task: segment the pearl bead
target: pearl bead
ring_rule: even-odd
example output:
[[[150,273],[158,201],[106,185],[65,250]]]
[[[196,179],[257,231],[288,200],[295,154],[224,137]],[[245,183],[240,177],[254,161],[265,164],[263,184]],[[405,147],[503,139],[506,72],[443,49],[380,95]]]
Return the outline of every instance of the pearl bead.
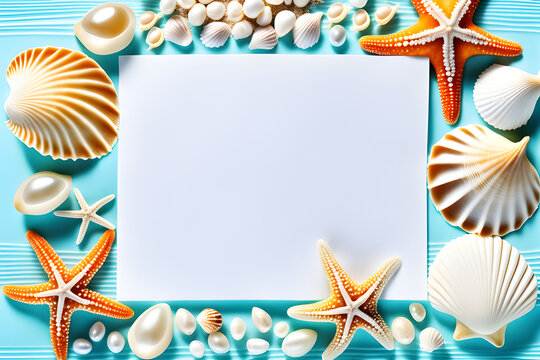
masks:
[[[125,340],[121,333],[117,331],[112,331],[107,338],[107,345],[110,351],[114,353],[118,353],[122,351],[125,345]]]
[[[222,354],[228,352],[230,348],[229,342],[225,335],[220,332],[216,331],[216,332],[211,333],[208,338],[208,344],[212,351],[213,351],[218,354]]]
[[[70,176],[58,174],[53,172],[43,171],[35,174],[27,178],[20,186],[15,194],[14,203],[15,208],[21,213],[29,215],[40,215],[45,214],[55,209],[67,199],[71,191],[72,185],[72,180]]]
[[[394,336],[395,340],[402,344],[406,345],[411,343],[414,339],[415,335],[415,331],[413,325],[409,320],[404,317],[398,317],[392,322],[391,329],[392,335]]]
[[[89,335],[90,339],[94,342],[98,342],[102,340],[105,334],[105,327],[103,323],[99,321],[92,325],[92,326],[89,331]]]
[[[86,339],[80,338],[76,340],[75,340],[73,344],[73,350],[78,354],[85,355],[91,352],[92,348],[92,344]]]
[[[190,343],[189,348],[190,351],[194,358],[202,358],[204,355],[205,347],[204,345],[201,341],[195,340]]]
[[[289,327],[288,323],[284,321],[279,321],[281,322],[276,323],[274,327],[274,334],[279,338],[284,338],[289,332]]]
[[[419,322],[423,321],[426,315],[426,311],[423,305],[418,303],[414,303],[410,304],[409,309],[411,315],[415,321]]]
[[[338,47],[344,44],[346,40],[346,31],[343,26],[339,25],[335,25],[330,29],[329,34],[329,38],[330,42],[334,47]]]

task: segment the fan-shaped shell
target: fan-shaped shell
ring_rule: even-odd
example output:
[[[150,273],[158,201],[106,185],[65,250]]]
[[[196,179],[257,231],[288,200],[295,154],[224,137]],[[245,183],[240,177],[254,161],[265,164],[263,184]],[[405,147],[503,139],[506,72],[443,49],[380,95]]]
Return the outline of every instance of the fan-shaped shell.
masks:
[[[317,43],[319,39],[320,35],[320,24],[323,13],[318,11],[317,13],[307,13],[302,15],[297,19],[293,28],[293,34],[294,44],[298,47],[302,49],[306,49],[311,47]]]
[[[517,128],[526,124],[533,112],[536,104],[540,96],[540,75],[533,75],[513,67],[494,64],[481,74],[475,84],[473,93],[475,106],[484,120],[491,125],[499,129],[505,130],[509,130]]]
[[[11,61],[7,71],[7,81],[11,88],[11,92],[5,104],[5,110],[9,118],[6,123],[12,133],[28,146],[34,148],[43,155],[49,155],[56,159],[86,159],[100,157],[110,152],[117,140],[119,115],[117,94],[110,79],[102,68],[93,60],[82,53],[63,48],[48,47],[30,49],[20,54]]]
[[[201,42],[207,47],[212,48],[222,47],[231,35],[231,29],[229,25],[223,22],[211,22],[204,26],[203,30],[200,36]]]
[[[457,321],[454,338],[458,340],[473,338],[483,338],[498,347],[504,345],[504,335],[507,324],[532,310],[535,305],[537,297],[537,280],[529,265],[517,250],[499,237],[482,237],[470,234],[458,238],[447,244],[439,253],[430,267],[428,282],[428,296],[432,306],[436,309],[455,317]]]
[[[233,37],[237,40],[243,39],[248,37],[252,35],[253,31],[253,26],[250,21],[245,20],[243,20],[233,25],[232,32],[231,32]]]
[[[221,314],[217,311],[213,309],[207,308],[202,311],[196,318],[197,321],[204,331],[208,334],[214,333],[220,329],[223,323],[223,318]]]
[[[432,352],[440,348],[444,343],[444,339],[442,335],[441,335],[439,331],[432,327],[429,327],[421,331],[419,338],[420,338],[420,346],[422,351],[428,352]]]
[[[256,49],[269,50],[274,48],[277,44],[278,40],[277,33],[271,25],[261,27],[257,27],[254,32],[249,46],[249,49],[253,50]]]
[[[165,39],[172,42],[182,46],[187,46],[191,44],[193,38],[191,29],[187,20],[183,17],[179,15],[173,15],[167,22],[165,26],[164,33]]]
[[[540,199],[540,181],[536,170],[526,157],[526,146],[530,138],[526,137],[516,144],[485,127],[476,124],[455,129],[446,135],[433,146],[428,165],[428,186],[433,203],[449,223],[460,227],[466,231],[484,236],[493,235],[502,235],[520,228],[523,224],[537,209]]]

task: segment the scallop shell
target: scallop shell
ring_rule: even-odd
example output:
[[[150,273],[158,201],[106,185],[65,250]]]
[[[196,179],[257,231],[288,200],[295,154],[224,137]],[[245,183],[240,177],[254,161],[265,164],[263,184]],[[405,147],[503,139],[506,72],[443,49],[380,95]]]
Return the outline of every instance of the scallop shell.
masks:
[[[201,42],[207,47],[212,48],[222,47],[231,35],[231,29],[229,25],[223,22],[211,22],[206,25],[203,29],[200,36]]]
[[[227,4],[227,17],[228,21],[235,23],[239,22],[243,19],[244,15],[243,10],[243,6],[237,1],[233,0]]]
[[[302,15],[297,19],[293,28],[293,32],[294,44],[298,47],[302,49],[306,49],[311,47],[317,43],[319,39],[320,35],[320,24],[323,14],[321,11],[316,13],[307,13]]]
[[[334,3],[328,8],[327,13],[327,17],[330,24],[336,24],[344,20],[351,8],[339,2],[335,2],[337,3]]]
[[[139,29],[143,31],[149,30],[151,28],[156,24],[158,20],[162,18],[163,14],[161,13],[156,14],[152,11],[145,11],[140,15],[139,20]]]
[[[59,206],[68,198],[72,188],[72,180],[70,176],[47,171],[43,171],[34,174],[29,177],[21,184],[16,192],[14,199],[14,206],[21,213],[29,215],[42,215],[51,212]]]
[[[161,28],[153,26],[149,31],[146,38],[146,42],[148,45],[148,51],[158,47],[162,45],[165,39],[164,32]]]
[[[74,32],[76,36],[86,48],[96,54],[102,55],[106,55],[118,52],[127,47],[131,42],[134,36],[136,24],[136,16],[132,9],[126,5],[119,3],[104,3],[93,8],[78,22],[74,26]]]
[[[183,17],[179,15],[173,15],[167,22],[165,26],[164,33],[165,39],[181,46],[187,46],[191,44],[193,38],[191,29],[187,20]]]
[[[254,32],[251,41],[249,45],[250,50],[260,49],[264,50],[268,50],[272,49],[277,45],[278,39],[275,29],[269,25],[262,27],[257,27]]]
[[[296,15],[292,11],[286,10],[282,10],[275,16],[274,21],[274,26],[278,37],[282,37],[289,33],[293,28],[296,21]]]
[[[370,17],[366,10],[362,9],[358,9],[355,13],[352,20],[353,24],[351,28],[351,30],[356,31],[362,31],[369,27],[370,23]]]
[[[390,22],[397,12],[399,8],[399,4],[394,5],[394,6],[387,4],[381,6],[376,10],[375,15],[375,19],[379,25],[385,25]]]
[[[173,336],[173,316],[172,311],[169,305],[165,303],[160,303],[151,307],[141,314],[135,321],[128,332],[128,342],[131,349],[135,355],[143,359],[152,359],[163,353],[169,345]]]
[[[246,20],[242,20],[234,25],[232,29],[232,36],[237,40],[243,39],[248,37],[252,35],[253,31],[253,26],[250,22]]]
[[[11,92],[5,104],[5,111],[9,118],[6,123],[12,133],[28,146],[34,148],[43,155],[49,155],[56,159],[86,159],[100,157],[110,152],[117,140],[119,115],[117,94],[111,81],[105,72],[94,60],[79,52],[63,48],[48,47],[30,49],[20,54],[11,61],[7,71],[7,81],[11,88]]]
[[[432,327],[429,327],[423,330],[422,330],[419,336],[420,340],[420,347],[422,351],[428,352],[432,352],[440,348],[444,343],[444,339],[442,335],[441,335],[439,331]]]
[[[434,308],[457,318],[454,339],[459,340],[474,338],[483,338],[498,347],[503,346],[506,327],[508,323],[522,316],[534,308],[537,297],[537,280],[529,265],[516,249],[499,237],[484,237],[468,234],[451,241],[439,253],[430,267],[428,281],[428,298]]]
[[[537,209],[540,199],[540,181],[536,170],[526,157],[526,147],[530,137],[525,137],[519,143],[514,143],[483,126],[477,125],[469,125],[455,129],[446,135],[433,146],[428,165],[427,177],[431,198],[435,206],[449,223],[466,231],[484,236],[493,235],[503,235],[519,228]]]
[[[214,333],[220,329],[223,323],[223,318],[221,314],[217,311],[213,309],[207,308],[202,311],[196,318],[197,321],[204,331],[208,334]]]
[[[499,129],[506,130],[511,130],[519,127],[525,125],[532,115],[540,95],[540,75],[533,75],[513,67],[494,64],[481,74],[475,84],[473,95],[476,108],[484,120],[491,125]]]

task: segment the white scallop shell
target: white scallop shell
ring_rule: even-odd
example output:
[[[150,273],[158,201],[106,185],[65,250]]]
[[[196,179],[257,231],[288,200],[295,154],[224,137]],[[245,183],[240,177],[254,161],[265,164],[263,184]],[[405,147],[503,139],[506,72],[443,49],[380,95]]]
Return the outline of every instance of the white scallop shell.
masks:
[[[179,15],[173,15],[167,22],[164,29],[164,33],[165,39],[181,46],[187,46],[191,44],[193,38],[191,29],[187,20],[183,17]]]
[[[189,10],[188,15],[188,19],[191,25],[196,26],[200,26],[205,22],[207,14],[206,13],[206,6],[200,3],[197,3]]]
[[[155,12],[151,11],[144,11],[139,17],[139,29],[143,31],[149,30],[151,28],[156,24],[158,20],[162,18],[163,14],[161,13],[156,14]]]
[[[351,30],[358,31],[362,31],[369,27],[370,23],[370,17],[366,10],[362,9],[360,9],[355,12],[352,19],[353,25],[351,26]]]
[[[540,96],[540,75],[533,75],[516,68],[502,65],[494,64],[487,69],[480,75],[475,84],[473,95],[476,108],[484,120],[491,125],[499,129],[506,130],[511,130],[519,127],[525,125],[530,118],[535,108],[535,106]]]
[[[4,107],[9,119],[5,122],[12,133],[28,146],[34,148],[43,155],[49,155],[56,159],[81,159],[98,158],[110,152],[117,140],[119,115],[117,94],[112,82],[103,69],[93,60],[82,53],[63,48],[47,47],[29,49],[15,57],[10,64],[7,71],[7,81],[12,89]]]
[[[244,16],[242,4],[240,2],[233,0],[227,4],[227,17],[228,21],[235,23],[236,23],[242,20]]]
[[[320,35],[320,24],[323,14],[321,11],[316,13],[307,13],[302,15],[297,19],[293,28],[293,34],[294,44],[298,47],[302,49],[306,49],[311,47],[317,43],[319,39]]]
[[[213,309],[208,308],[205,309],[198,315],[196,319],[199,324],[204,331],[208,334],[214,333],[220,329],[223,323],[223,318],[221,314],[217,311]]]
[[[534,308],[537,297],[537,280],[529,265],[517,250],[499,237],[484,237],[468,234],[451,241],[439,253],[430,267],[428,281],[428,296],[433,308],[456,317],[455,339],[483,338],[498,347],[504,345],[504,336],[507,324],[525,314]]]
[[[243,20],[233,25],[232,32],[232,36],[237,40],[243,39],[248,37],[252,35],[253,31],[253,26],[250,21],[245,20]]]
[[[428,352],[432,352],[440,348],[444,343],[444,339],[442,335],[441,335],[439,331],[432,327],[429,327],[423,330],[422,330],[419,336],[420,342],[420,347],[422,351]]]
[[[394,5],[394,6],[387,4],[381,6],[376,10],[375,15],[375,19],[379,25],[386,25],[394,17],[396,13],[399,8],[399,4]]]
[[[135,355],[143,359],[152,359],[163,353],[169,345],[173,336],[173,316],[172,311],[169,305],[165,303],[160,303],[149,308],[138,317],[132,325],[128,332],[128,342],[131,349]]]
[[[215,48],[223,46],[231,35],[231,29],[229,25],[223,22],[211,22],[204,26],[200,36],[201,42],[207,47],[211,48]]]
[[[286,10],[282,10],[275,16],[274,21],[274,26],[278,37],[282,37],[289,33],[293,28],[296,21],[296,15],[292,11]]]
[[[272,49],[277,45],[278,39],[276,32],[272,26],[268,25],[263,27],[257,27],[254,32],[251,41],[249,45],[250,50],[260,49],[264,50],[268,50]]]
[[[350,10],[350,7],[343,4],[344,3],[337,2],[335,3],[334,3],[328,8],[327,13],[327,17],[330,24],[334,23],[335,24],[341,22],[347,15]]]
[[[149,46],[147,50],[151,50],[160,46],[163,44],[165,38],[164,33],[162,29],[154,26],[149,31],[146,38],[146,42]]]
[[[525,137],[519,143],[514,143],[483,126],[477,125],[469,125],[455,129],[447,134],[433,146],[428,164],[427,177],[431,198],[435,206],[449,223],[466,231],[484,236],[491,235],[502,235],[520,228],[523,224],[537,209],[540,199],[540,180],[537,172],[526,156],[526,147],[530,137]]]

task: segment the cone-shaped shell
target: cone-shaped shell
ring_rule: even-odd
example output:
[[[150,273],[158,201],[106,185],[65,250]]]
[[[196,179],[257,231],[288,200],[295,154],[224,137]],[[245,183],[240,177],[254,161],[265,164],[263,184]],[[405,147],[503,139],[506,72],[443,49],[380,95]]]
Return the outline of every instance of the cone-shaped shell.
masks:
[[[298,47],[302,49],[306,49],[311,47],[316,44],[319,40],[320,34],[320,25],[323,14],[321,11],[316,13],[307,13],[302,15],[298,17],[293,28],[293,34],[294,44]]]
[[[213,309],[208,308],[205,309],[198,315],[196,319],[199,324],[204,331],[208,334],[214,333],[220,329],[223,323],[223,318],[221,314],[217,311]]]
[[[498,347],[504,345],[504,335],[507,324],[525,314],[534,308],[537,297],[537,280],[531,268],[515,248],[499,237],[483,237],[469,234],[456,239],[447,244],[439,253],[430,267],[428,282],[428,296],[432,306],[436,309],[455,317],[457,321],[454,338],[458,340],[473,338],[483,338]]]
[[[277,33],[271,25],[269,25],[262,27],[257,27],[254,32],[251,41],[249,45],[249,49],[253,50],[257,49],[268,50],[273,49],[277,45],[278,39]]]
[[[432,327],[429,327],[421,331],[419,338],[420,338],[420,346],[422,351],[428,352],[432,352],[440,348],[444,343],[444,339],[442,335],[441,335],[439,331]]]
[[[82,53],[63,48],[47,47],[29,49],[13,59],[7,70],[7,81],[11,88],[11,92],[5,104],[5,110],[9,119],[6,123],[12,133],[28,146],[34,148],[43,155],[49,155],[56,159],[81,159],[98,158],[110,152],[117,140],[119,115],[117,94],[110,79],[102,68],[93,60]]]
[[[452,130],[433,146],[429,160],[427,176],[431,198],[435,206],[450,224],[461,227],[465,231],[485,236],[492,235],[503,235],[519,228],[537,209],[540,198],[540,181],[536,170],[526,157],[526,146],[530,138],[526,137],[516,144],[512,142],[485,127],[477,125],[470,125]]]
[[[231,29],[229,25],[223,22],[211,22],[204,26],[203,30],[200,36],[201,42],[207,47],[212,48],[222,47],[231,35]]]

